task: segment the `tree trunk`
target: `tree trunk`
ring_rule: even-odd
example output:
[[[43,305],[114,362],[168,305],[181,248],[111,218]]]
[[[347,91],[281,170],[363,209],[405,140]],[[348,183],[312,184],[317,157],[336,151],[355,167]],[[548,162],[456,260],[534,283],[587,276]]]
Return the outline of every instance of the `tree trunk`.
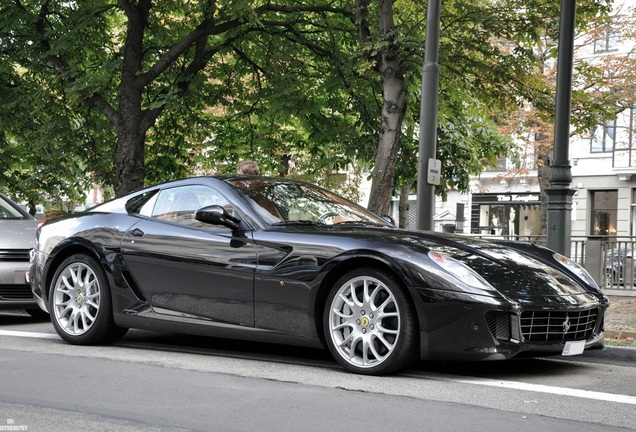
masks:
[[[550,159],[553,149],[553,134],[547,132],[553,125],[538,123],[539,126],[535,135],[535,150],[537,158],[537,176],[540,190],[541,228],[540,234],[542,239],[539,243],[545,245],[547,244],[547,220],[548,198],[546,190],[550,185],[549,179],[550,173]]]
[[[378,149],[374,168],[372,174],[372,182],[368,208],[378,214],[387,214],[389,210],[396,170],[396,163],[400,142],[400,134],[407,103],[406,94],[406,88],[397,53],[399,47],[395,42],[395,27],[393,17],[393,2],[389,0],[378,0],[378,12],[381,37],[389,42],[388,47],[383,49],[378,64],[378,70],[382,79],[384,104],[382,110]]]
[[[146,131],[140,131],[138,126],[127,121],[118,129],[115,189],[115,195],[118,197],[143,187],[145,171],[144,167],[145,139]]]
[[[122,68],[122,76],[118,91],[119,95],[119,106],[115,125],[117,132],[117,148],[115,194],[118,197],[143,187],[145,174],[144,168],[145,138],[146,132],[150,126],[144,118],[144,113],[142,109],[142,93],[145,86],[141,76],[143,53],[143,37],[151,4],[149,0],[141,0],[138,5],[128,5],[124,7],[128,18],[127,31]]]
[[[547,244],[547,227],[548,199],[546,190],[550,185],[549,181],[550,169],[550,160],[548,155],[542,154],[538,154],[538,166],[537,175],[539,183],[540,192],[541,224],[541,230],[540,232],[542,240],[538,242],[544,245]]]
[[[409,229],[410,220],[409,216],[410,210],[409,196],[410,192],[410,187],[405,184],[401,188],[399,206],[399,227],[405,229]]]

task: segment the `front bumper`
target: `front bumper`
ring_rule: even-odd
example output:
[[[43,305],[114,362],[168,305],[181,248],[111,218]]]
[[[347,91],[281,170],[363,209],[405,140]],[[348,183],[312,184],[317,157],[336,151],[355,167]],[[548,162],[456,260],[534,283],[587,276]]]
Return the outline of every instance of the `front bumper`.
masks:
[[[462,293],[443,290],[412,288],[411,292],[415,294],[420,326],[420,356],[422,360],[451,361],[503,360],[521,357],[534,357],[560,355],[567,341],[586,340],[586,349],[595,348],[602,348],[604,344],[603,330],[606,305],[591,295],[576,296],[576,302],[572,301],[566,306],[543,303],[518,305],[501,298]],[[522,320],[527,318],[528,311],[540,311],[538,320],[546,331],[537,337],[538,332],[530,333],[523,327]],[[544,315],[555,315],[552,321],[546,321]],[[565,324],[567,331],[561,330]]]
[[[35,307],[36,303],[33,297],[30,286],[26,278],[26,274],[28,267],[28,263],[19,261],[16,262],[10,261],[0,262],[0,309],[10,310],[30,308]]]

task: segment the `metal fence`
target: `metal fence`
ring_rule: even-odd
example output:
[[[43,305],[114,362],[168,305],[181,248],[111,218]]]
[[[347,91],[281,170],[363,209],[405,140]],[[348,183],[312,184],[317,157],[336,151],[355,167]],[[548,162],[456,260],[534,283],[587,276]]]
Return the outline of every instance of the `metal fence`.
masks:
[[[602,240],[601,244],[602,268],[603,274],[601,278],[603,282],[602,287],[616,291],[631,292],[636,295],[635,280],[636,273],[635,268],[636,262],[635,257],[636,238],[630,237],[631,238],[609,239]]]
[[[617,295],[636,295],[635,279],[636,275],[636,237],[591,236],[583,238],[572,238],[571,258],[585,267],[592,276],[606,292]]]

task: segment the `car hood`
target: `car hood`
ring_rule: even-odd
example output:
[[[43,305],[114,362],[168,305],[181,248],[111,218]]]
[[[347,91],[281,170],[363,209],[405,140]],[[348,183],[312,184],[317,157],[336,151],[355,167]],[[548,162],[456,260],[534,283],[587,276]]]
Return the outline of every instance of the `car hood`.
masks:
[[[523,248],[516,249],[514,244],[501,244],[466,236],[425,233],[420,236],[431,243],[431,249],[443,252],[461,262],[476,272],[501,294],[520,303],[531,303],[541,299],[546,302],[578,304],[572,297],[589,294],[590,289],[581,281],[571,274],[552,257],[553,252],[541,247],[525,244]]]
[[[30,249],[34,246],[35,242],[36,228],[38,224],[38,220],[0,220],[0,249]]]
[[[553,258],[553,251],[526,243],[517,248],[514,244],[502,244],[473,237],[461,235],[421,231],[413,231],[390,228],[356,227],[334,227],[326,229],[306,227],[297,229],[305,232],[314,230],[333,233],[339,237],[361,240],[367,245],[355,244],[354,248],[371,248],[402,263],[403,267],[427,265],[437,268],[427,256],[429,251],[441,252],[461,262],[476,272],[501,295],[520,304],[537,302],[567,304],[574,306],[587,302],[594,301],[593,287],[589,287],[570,273]],[[445,277],[435,277],[439,270],[430,272],[428,282],[431,287],[454,290],[459,288],[459,284],[453,284],[453,274],[447,272]]]

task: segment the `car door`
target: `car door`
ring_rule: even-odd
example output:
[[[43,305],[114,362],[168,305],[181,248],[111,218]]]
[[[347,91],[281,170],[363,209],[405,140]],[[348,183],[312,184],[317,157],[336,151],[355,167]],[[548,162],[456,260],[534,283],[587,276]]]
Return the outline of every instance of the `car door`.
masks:
[[[253,288],[256,263],[256,248],[252,240],[250,231],[233,231],[227,227],[205,224],[194,219],[194,213],[200,208],[215,204],[227,207],[230,203],[215,189],[206,185],[187,185],[162,190],[139,211],[146,217],[132,227],[122,239],[121,248],[124,261],[146,299],[157,313],[172,314],[176,313],[194,318],[204,318],[227,323],[253,326],[254,322],[253,303]]]

